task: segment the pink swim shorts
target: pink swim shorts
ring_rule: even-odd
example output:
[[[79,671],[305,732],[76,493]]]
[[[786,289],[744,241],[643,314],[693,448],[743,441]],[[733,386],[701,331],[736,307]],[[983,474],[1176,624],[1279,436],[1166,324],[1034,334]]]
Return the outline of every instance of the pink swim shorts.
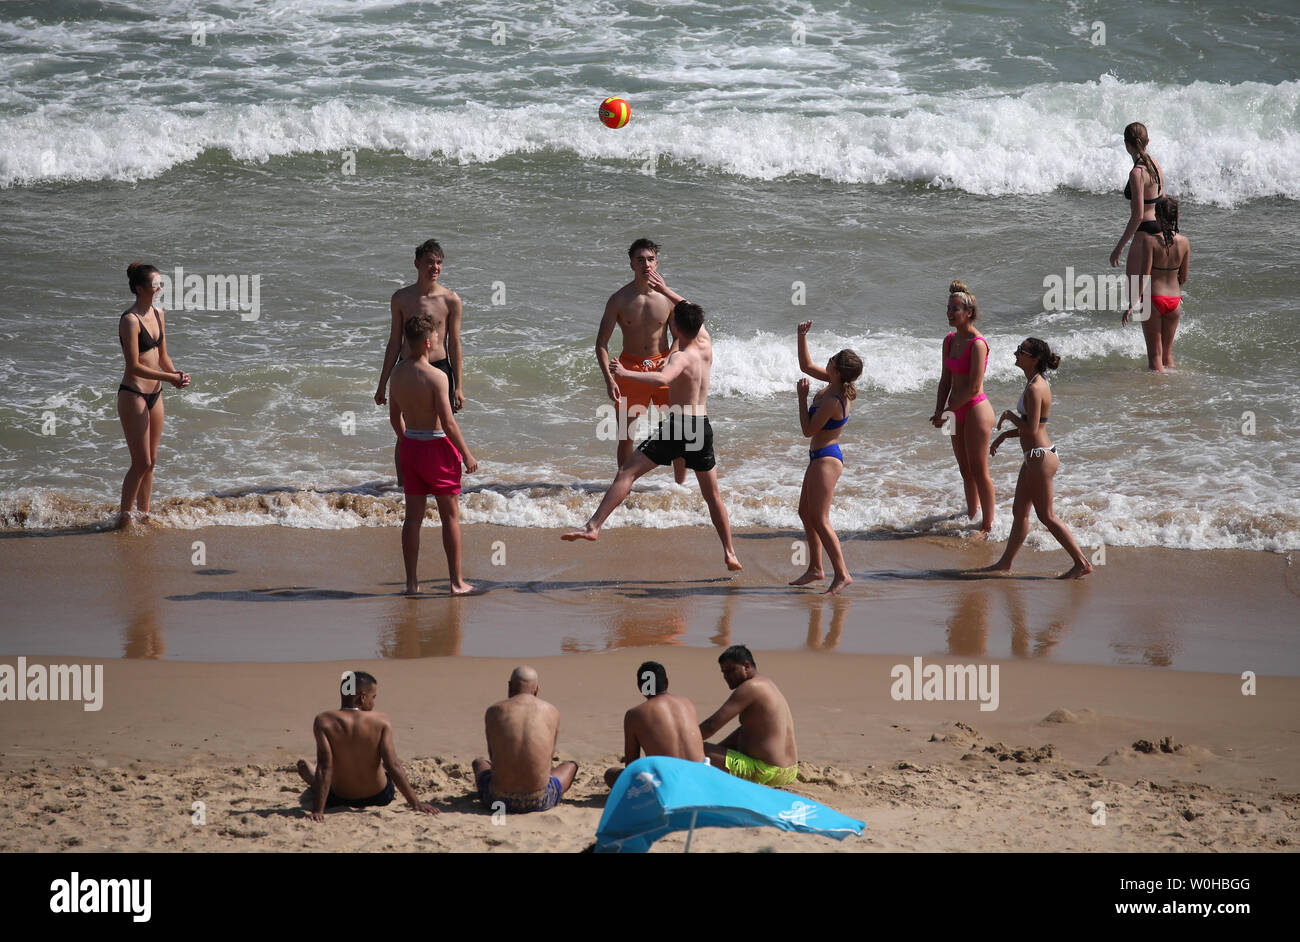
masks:
[[[430,440],[418,440],[403,436],[399,449],[403,475],[404,491],[405,495],[458,495],[461,491],[461,455],[454,445],[445,437],[440,436]]]

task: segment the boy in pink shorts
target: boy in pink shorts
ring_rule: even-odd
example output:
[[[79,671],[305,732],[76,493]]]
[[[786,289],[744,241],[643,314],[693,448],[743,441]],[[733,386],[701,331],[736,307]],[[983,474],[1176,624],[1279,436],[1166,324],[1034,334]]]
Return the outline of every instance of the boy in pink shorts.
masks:
[[[447,376],[429,362],[434,324],[427,314],[407,319],[403,330],[412,358],[402,360],[392,371],[388,392],[397,412],[391,417],[394,429],[401,438],[400,456],[406,509],[402,535],[402,547],[406,573],[405,595],[419,594],[417,571],[421,527],[430,493],[435,497],[441,522],[443,546],[447,556],[451,594],[469,594],[474,587],[462,578],[460,530],[458,512],[462,461],[466,473],[473,473],[478,466],[465,443],[452,412]],[[406,427],[403,432],[397,416]]]

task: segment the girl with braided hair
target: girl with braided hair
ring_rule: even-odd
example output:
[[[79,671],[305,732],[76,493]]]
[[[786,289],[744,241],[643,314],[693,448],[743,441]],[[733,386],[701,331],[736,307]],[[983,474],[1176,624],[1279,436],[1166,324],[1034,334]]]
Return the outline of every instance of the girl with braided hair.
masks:
[[[1109,260],[1112,267],[1117,266],[1124,248],[1138,232],[1157,234],[1159,230],[1154,213],[1154,204],[1163,193],[1163,173],[1146,151],[1149,140],[1147,130],[1143,124],[1135,122],[1128,125],[1124,131],[1125,147],[1134,162],[1123,195],[1130,205],[1130,219]],[[1127,282],[1129,286],[1129,309],[1133,306],[1135,294],[1132,289],[1134,275],[1138,274],[1134,253],[1130,251],[1126,265]]]
[[[1187,280],[1190,255],[1190,241],[1179,233],[1179,203],[1172,197],[1162,196],[1155,203],[1156,220],[1160,230],[1158,234],[1140,234],[1135,241],[1131,256],[1136,256],[1143,291],[1150,291],[1150,316],[1142,322],[1150,370],[1161,373],[1174,367],[1172,346],[1181,313],[1181,287]],[[1127,311],[1121,323],[1127,324]]]

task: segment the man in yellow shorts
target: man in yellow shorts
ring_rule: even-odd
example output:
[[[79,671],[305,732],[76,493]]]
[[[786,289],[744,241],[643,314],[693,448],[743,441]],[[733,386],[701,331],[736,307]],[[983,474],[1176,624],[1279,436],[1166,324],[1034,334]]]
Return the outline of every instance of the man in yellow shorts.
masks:
[[[637,382],[619,383],[612,373],[608,345],[616,325],[621,329],[622,349],[617,360],[630,372],[656,372],[663,368],[671,348],[668,321],[675,305],[683,298],[667,286],[657,269],[658,245],[648,238],[635,240],[629,250],[630,265],[634,273],[634,279],[611,295],[607,302],[596,340],[596,356],[606,383],[608,395],[619,410],[617,456],[619,468],[631,457],[634,443],[633,433],[637,418],[648,410],[651,403],[664,407],[669,406],[669,387]],[[676,483],[684,483],[687,468],[681,458],[673,463]]]
[[[718,658],[723,678],[733,693],[715,713],[700,724],[701,735],[707,739],[738,717],[740,726],[718,744],[704,742],[704,750],[712,765],[743,779],[765,785],[783,787],[792,783],[797,775],[797,753],[792,715],[786,700],[773,682],[757,672],[753,656],[744,645],[734,645],[723,652]]]

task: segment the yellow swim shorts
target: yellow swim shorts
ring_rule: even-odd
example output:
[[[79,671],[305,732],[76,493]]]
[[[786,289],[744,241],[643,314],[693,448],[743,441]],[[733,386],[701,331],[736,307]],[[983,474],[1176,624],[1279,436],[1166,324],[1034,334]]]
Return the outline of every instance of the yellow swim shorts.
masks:
[[[778,767],[748,756],[738,751],[729,749],[726,758],[726,770],[737,777],[759,784],[777,787],[783,787],[792,783],[797,775],[797,764],[787,767]]]

